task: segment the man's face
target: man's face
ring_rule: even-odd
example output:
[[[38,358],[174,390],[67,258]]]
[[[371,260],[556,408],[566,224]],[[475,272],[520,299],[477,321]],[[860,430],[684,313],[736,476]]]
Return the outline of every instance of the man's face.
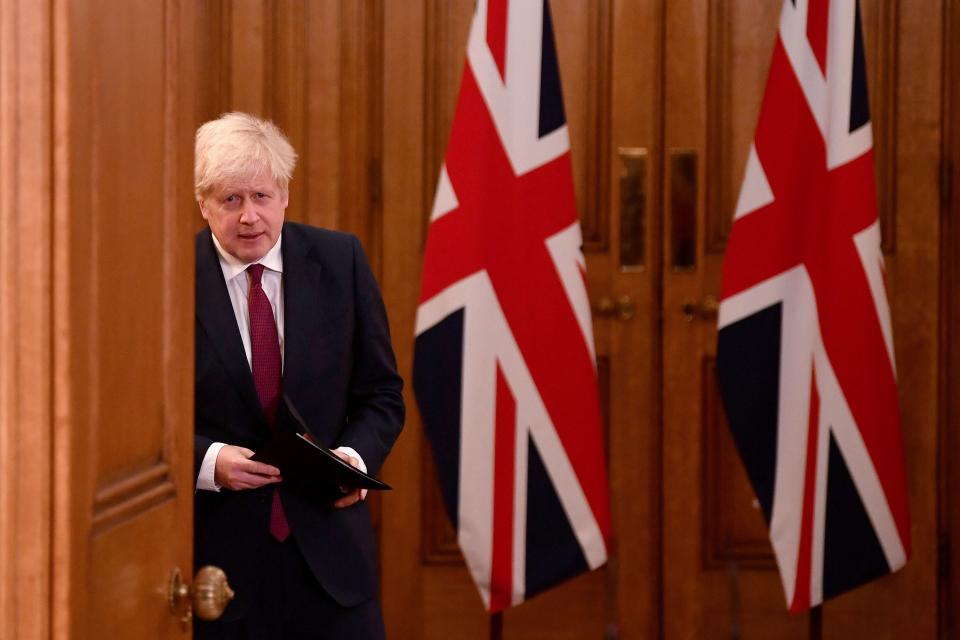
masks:
[[[250,263],[260,259],[274,246],[281,231],[288,198],[270,176],[257,176],[246,179],[236,179],[214,188],[212,192],[199,200],[201,213],[224,250],[243,262]]]

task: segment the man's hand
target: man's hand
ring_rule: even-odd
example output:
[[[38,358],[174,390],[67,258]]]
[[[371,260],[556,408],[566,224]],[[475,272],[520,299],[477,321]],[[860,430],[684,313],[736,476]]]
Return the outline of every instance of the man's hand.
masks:
[[[252,489],[271,484],[281,482],[280,470],[276,467],[248,459],[253,456],[254,452],[246,448],[230,445],[224,445],[217,456],[215,471],[215,482],[222,487],[233,490],[241,490]]]
[[[343,508],[348,507],[360,501],[364,497],[359,488],[341,487],[341,489],[346,494],[334,503],[335,508]],[[354,457],[349,455],[342,451],[334,450],[333,453],[353,467],[359,468],[359,461]]]

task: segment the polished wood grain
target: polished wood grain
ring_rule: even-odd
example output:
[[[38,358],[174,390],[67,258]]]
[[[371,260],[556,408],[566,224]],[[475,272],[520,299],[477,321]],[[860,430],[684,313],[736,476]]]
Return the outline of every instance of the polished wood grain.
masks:
[[[692,154],[698,163],[694,181],[696,242],[693,268],[676,269],[669,249],[675,223],[673,198],[684,191],[673,186],[674,173],[665,175],[662,204],[664,260],[660,262],[662,328],[662,502],[663,604],[662,633],[664,638],[742,637],[807,638],[806,617],[788,615],[774,563],[765,562],[766,532],[739,461],[720,416],[712,365],[716,347],[716,316],[686,318],[680,311],[685,301],[701,302],[709,295],[718,296],[722,253],[718,253],[726,233],[756,124],[780,11],[778,3],[754,2],[709,3],[694,0],[668,3],[664,23],[666,49],[663,130],[664,160]]]
[[[61,110],[55,113],[57,193],[51,286],[54,301],[53,352],[55,397],[53,494],[56,508],[52,521],[55,637],[127,636],[173,638],[183,634],[182,626],[166,607],[165,590],[171,569],[192,567],[190,521],[192,509],[192,156],[190,150],[194,125],[191,60],[194,17],[189,6],[170,1],[129,3],[125,12],[116,12],[109,2],[72,3],[61,7],[58,22],[70,37],[59,39],[55,64]]]
[[[760,569],[776,571],[775,559],[768,538],[768,532],[758,501],[754,499],[747,475],[739,460],[720,397],[715,358],[705,357],[702,364],[703,466],[703,480],[702,491],[705,506],[703,516],[704,568],[708,570],[734,572]]]
[[[52,552],[50,522],[53,514],[50,452],[54,438],[52,423],[53,401],[51,335],[53,320],[52,279],[53,209],[53,91],[50,85],[53,7],[50,2],[0,1],[0,188],[5,197],[0,198],[0,330],[0,629],[0,633],[23,640],[39,640],[51,637]]]
[[[787,615],[776,567],[767,560],[751,492],[725,433],[720,435],[714,384],[709,379],[716,340],[715,319],[687,322],[678,312],[681,303],[718,293],[722,251],[756,121],[780,9],[775,2],[669,2],[666,23],[667,54],[664,131],[666,151],[692,149],[706,159],[706,171],[699,176],[707,199],[701,203],[702,253],[694,272],[678,273],[665,264],[662,305],[664,316],[663,360],[664,498],[664,638],[695,638],[721,632],[727,636],[805,638],[809,634],[805,617]],[[899,375],[913,529],[914,557],[903,571],[827,603],[822,615],[824,638],[936,636],[937,567],[936,388],[916,381],[936,379],[938,282],[938,194],[940,38],[937,7],[863,1],[862,5],[877,165],[878,189]],[[668,206],[663,211],[668,230],[672,222]]]
[[[941,488],[938,501],[940,558],[939,585],[939,638],[952,638],[960,635],[960,553],[960,510],[956,507],[960,491],[960,432],[956,427],[960,422],[960,296],[956,295],[960,287],[960,45],[960,2],[952,0],[945,3],[944,22],[944,50],[943,151],[940,192],[943,221],[940,300],[942,311],[940,315],[940,338],[944,342],[941,351],[939,397],[941,408],[939,424],[939,467],[938,480]]]
[[[413,356],[412,342],[420,269],[425,212],[431,205],[427,195],[434,178],[426,173],[428,145],[424,142],[429,131],[425,98],[429,85],[423,72],[429,41],[425,37],[428,15],[427,4],[394,1],[384,3],[383,58],[383,164],[382,210],[384,225],[391,230],[384,235],[383,255],[386,268],[381,281],[400,373],[408,383],[403,394],[408,408],[406,428],[384,466],[384,476],[399,489],[383,499],[383,534],[380,539],[383,613],[390,638],[400,640],[426,637],[424,613],[425,608],[439,616],[456,617],[457,612],[444,606],[444,602],[430,598],[425,586],[418,578],[422,561],[424,512],[422,498],[424,442],[417,409],[409,383]],[[455,588],[463,592],[473,588],[461,571],[457,585],[447,583],[447,594]]]
[[[614,539],[607,583],[607,630],[625,639],[657,637],[662,617],[662,530],[658,525],[664,507],[660,490],[662,433],[658,426],[661,414],[660,393],[662,366],[659,266],[662,256],[663,221],[657,213],[662,205],[662,132],[665,48],[663,25],[665,6],[662,2],[618,0],[612,3],[610,155],[614,156],[620,147],[647,150],[645,208],[647,215],[644,253],[648,267],[622,267],[619,208],[610,211],[610,249],[607,256],[587,253],[588,286],[593,303],[607,294],[617,300],[625,296],[633,300],[638,313],[629,321],[595,319],[594,330],[598,357],[609,356],[609,461]],[[620,167],[612,163],[605,179],[611,202],[618,202]]]
[[[121,13],[110,0],[0,0],[0,297],[0,605],[0,636],[27,639],[106,637],[181,638],[188,634],[167,611],[162,594],[169,567],[189,568],[190,504],[192,492],[192,232],[203,226],[192,197],[192,134],[198,124],[234,108],[271,118],[287,132],[301,157],[291,186],[290,219],[351,231],[361,237],[382,287],[401,372],[409,382],[424,236],[460,83],[473,0],[228,0],[129,2]],[[718,292],[723,251],[763,91],[781,3],[755,0],[552,0],[591,299],[631,297],[638,312],[630,321],[597,316],[594,326],[604,402],[614,533],[610,563],[504,614],[504,638],[807,638],[807,616],[788,616],[763,524],[726,428],[714,378],[716,332],[713,319],[685,321],[679,305]],[[822,617],[824,638],[952,638],[960,627],[960,516],[954,506],[960,491],[960,304],[955,293],[960,280],[960,3],[862,0],[882,229],[900,382],[914,550],[906,569],[826,604]],[[489,638],[490,625],[446,519],[413,395],[407,388],[408,423],[382,473],[397,490],[372,499],[381,542],[382,603],[390,639]],[[646,149],[644,267],[620,267],[620,149]],[[671,153],[696,153],[696,257],[694,270],[671,269]]]

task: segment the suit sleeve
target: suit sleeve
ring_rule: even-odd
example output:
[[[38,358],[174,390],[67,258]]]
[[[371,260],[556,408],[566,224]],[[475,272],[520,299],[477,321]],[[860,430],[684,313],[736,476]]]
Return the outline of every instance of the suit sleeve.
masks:
[[[195,434],[195,467],[194,478],[196,479],[199,475],[207,450],[213,442],[213,439],[199,434]]]
[[[405,411],[402,393],[403,382],[397,371],[396,361],[390,338],[387,316],[380,292],[358,239],[353,237],[353,256],[355,311],[355,324],[352,368],[347,406],[347,425],[342,433],[339,445],[351,447],[360,454],[371,474],[377,474],[403,426]]]

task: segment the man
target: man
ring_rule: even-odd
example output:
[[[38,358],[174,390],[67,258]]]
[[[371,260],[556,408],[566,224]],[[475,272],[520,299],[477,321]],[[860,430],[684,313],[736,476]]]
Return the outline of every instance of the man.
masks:
[[[237,595],[219,621],[195,623],[195,637],[256,640],[310,638],[381,638],[385,635],[377,597],[376,547],[364,491],[345,487],[335,501],[290,490],[282,481],[283,470],[249,459],[279,425],[276,418],[283,394],[289,397],[309,427],[313,439],[353,465],[373,474],[379,470],[403,425],[402,379],[398,376],[382,299],[357,238],[346,234],[283,221],[296,154],[284,135],[271,123],[240,113],[231,113],[201,126],[196,135],[195,188],[200,210],[209,227],[197,235],[196,279],[196,439],[195,564],[223,567]]]

